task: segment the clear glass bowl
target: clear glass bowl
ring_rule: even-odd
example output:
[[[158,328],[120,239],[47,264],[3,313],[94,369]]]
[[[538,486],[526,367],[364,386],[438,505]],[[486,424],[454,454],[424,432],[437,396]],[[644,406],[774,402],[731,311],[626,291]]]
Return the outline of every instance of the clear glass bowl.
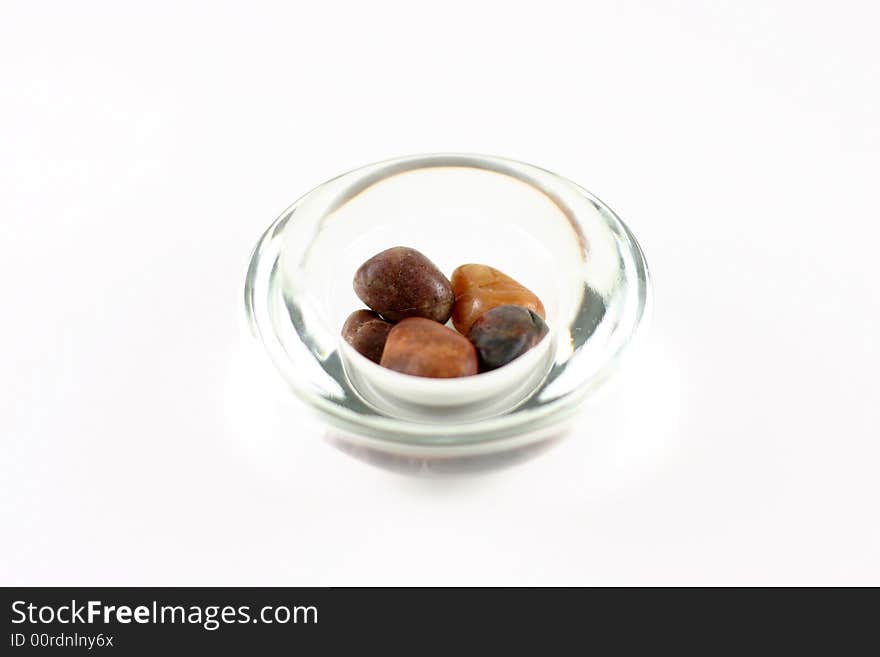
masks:
[[[622,354],[644,324],[651,296],[646,261],[632,233],[606,205],[573,182],[532,165],[491,156],[459,154],[431,154],[403,157],[374,164],[341,175],[312,190],[283,213],[261,237],[253,253],[244,289],[249,327],[293,392],[321,415],[331,427],[335,442],[407,458],[476,456],[508,451],[527,451],[536,443],[561,435],[577,406],[616,370]],[[357,266],[376,253],[397,244],[423,251],[448,277],[459,264],[474,262],[495,266],[535,292],[544,302],[550,334],[531,352],[496,371],[459,379],[424,379],[386,370],[360,356],[340,338],[340,329],[349,312],[364,307],[351,288]]]

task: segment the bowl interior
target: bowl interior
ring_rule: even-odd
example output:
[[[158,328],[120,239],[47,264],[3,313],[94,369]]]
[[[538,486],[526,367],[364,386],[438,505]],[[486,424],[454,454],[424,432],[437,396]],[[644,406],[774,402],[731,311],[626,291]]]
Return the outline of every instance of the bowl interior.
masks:
[[[326,215],[311,245],[306,261],[293,265],[290,279],[314,301],[316,328],[337,334],[349,312],[365,307],[352,290],[353,273],[366,259],[391,246],[404,245],[421,251],[449,277],[457,266],[468,263],[489,264],[506,273],[536,293],[544,302],[550,325],[571,313],[578,296],[580,273],[586,259],[574,227],[560,208],[548,196],[530,184],[498,172],[471,167],[431,167],[402,172],[377,181]]]

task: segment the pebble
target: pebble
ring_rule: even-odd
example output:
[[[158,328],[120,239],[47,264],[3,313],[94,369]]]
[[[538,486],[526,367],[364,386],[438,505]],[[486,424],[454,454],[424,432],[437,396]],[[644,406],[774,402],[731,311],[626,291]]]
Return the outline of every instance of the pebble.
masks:
[[[513,305],[502,305],[494,308],[484,313],[473,323],[467,337],[474,345],[478,354],[480,371],[484,372],[496,369],[514,360],[535,346],[548,333],[548,327],[541,317],[529,308]]]
[[[353,285],[357,296],[370,308],[388,321],[395,322],[411,317],[420,317],[442,323],[447,322],[452,312],[454,297],[450,282],[438,268],[425,256],[415,249],[397,246],[383,251],[363,263],[355,274]]]
[[[389,333],[380,364],[398,372],[418,376],[436,378],[450,378],[474,375],[478,373],[478,359],[475,347],[468,339],[442,324],[423,318],[407,318],[394,326]]]
[[[356,310],[346,320],[342,329],[342,337],[358,352],[376,363],[380,362],[388,335],[393,326],[391,323],[385,321],[375,312],[368,310]]]
[[[545,315],[545,310],[539,298],[532,292],[513,279],[495,268],[479,264],[468,264],[458,267],[452,274],[452,285],[455,303],[452,315],[453,324],[459,332],[466,335],[477,318],[493,308],[505,305],[513,305],[522,306],[533,311],[543,319]]]

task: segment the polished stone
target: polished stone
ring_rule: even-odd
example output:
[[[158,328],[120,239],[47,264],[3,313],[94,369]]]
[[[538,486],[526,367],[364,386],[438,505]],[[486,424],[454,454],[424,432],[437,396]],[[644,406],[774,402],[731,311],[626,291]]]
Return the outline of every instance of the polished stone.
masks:
[[[385,321],[376,312],[361,309],[354,312],[346,319],[341,332],[342,336],[355,350],[376,363],[380,362],[385,343],[393,324]]]
[[[453,324],[462,335],[467,335],[472,325],[481,315],[495,307],[506,305],[522,306],[536,312],[541,318],[545,318],[545,309],[539,298],[524,286],[502,272],[486,265],[476,264],[467,264],[459,267],[453,272],[452,281],[455,303],[452,315]]]
[[[548,332],[548,327],[541,317],[532,310],[522,306],[504,305],[492,309],[484,313],[473,323],[467,336],[477,350],[481,372],[493,370],[509,363],[537,345]]]
[[[422,317],[444,323],[450,318],[454,299],[450,282],[442,272],[425,256],[417,250],[406,247],[392,247],[370,258],[356,272],[353,283],[356,294],[367,306],[389,321],[396,322],[409,317]]]
[[[468,339],[442,324],[423,318],[407,318],[395,325],[389,333],[380,363],[383,366],[402,373],[418,376],[436,378],[449,378],[473,375],[478,373],[478,360],[475,348]]]

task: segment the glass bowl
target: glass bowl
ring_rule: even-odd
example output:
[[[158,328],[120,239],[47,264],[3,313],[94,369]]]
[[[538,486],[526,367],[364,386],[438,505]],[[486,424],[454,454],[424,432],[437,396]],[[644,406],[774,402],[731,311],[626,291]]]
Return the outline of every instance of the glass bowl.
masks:
[[[492,156],[461,154],[429,154],[397,158],[359,168],[320,185],[288,208],[264,233],[253,252],[245,284],[246,313],[250,329],[293,392],[331,425],[334,442],[406,458],[465,457],[521,450],[562,434],[578,406],[617,369],[621,356],[645,324],[650,302],[649,274],[644,256],[632,233],[606,205],[571,181],[532,165]],[[342,325],[349,313],[364,306],[352,290],[352,276],[361,263],[382,250],[399,245],[413,247],[428,256],[448,277],[459,264],[486,263],[508,274],[538,295],[545,307],[550,333],[530,352],[496,371],[457,379],[422,379],[384,369],[357,353],[339,336]]]

